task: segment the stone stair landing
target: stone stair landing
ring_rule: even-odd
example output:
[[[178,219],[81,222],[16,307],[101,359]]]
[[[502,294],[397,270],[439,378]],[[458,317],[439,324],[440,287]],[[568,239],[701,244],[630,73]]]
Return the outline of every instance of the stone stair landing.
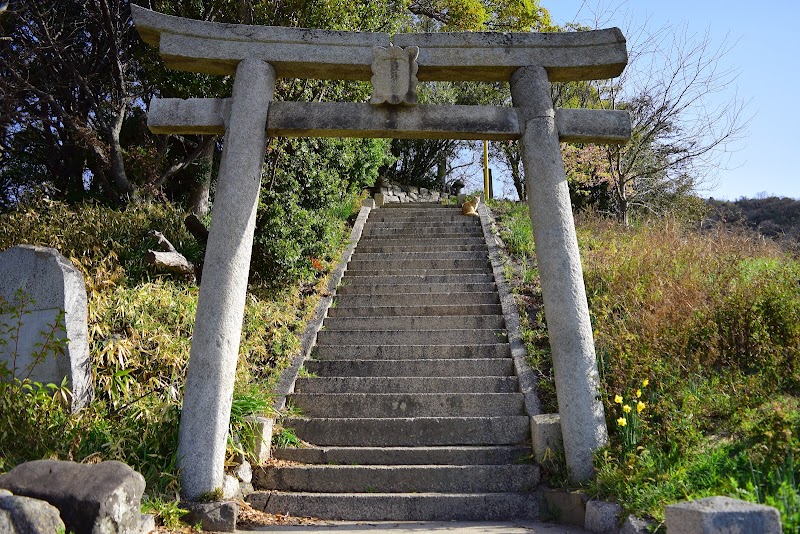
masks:
[[[459,207],[410,203],[388,205],[371,212],[317,340],[317,344],[305,366],[311,377],[297,379],[288,401],[303,415],[281,421],[311,447],[273,450],[273,457],[283,462],[255,469],[253,482],[258,491],[247,497],[253,506],[268,512],[325,519],[418,521],[538,519],[544,514],[535,490],[540,478],[539,466],[530,463],[530,423],[509,348],[501,306],[479,217],[463,217]]]

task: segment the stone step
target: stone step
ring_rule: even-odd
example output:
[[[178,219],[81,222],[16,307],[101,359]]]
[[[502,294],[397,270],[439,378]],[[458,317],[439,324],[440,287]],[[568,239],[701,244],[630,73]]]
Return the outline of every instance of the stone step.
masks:
[[[457,304],[451,305],[403,306],[356,306],[338,305],[328,310],[328,317],[368,317],[389,316],[393,317],[414,315],[418,316],[473,315],[493,315],[502,314],[502,309],[500,304]]]
[[[435,223],[448,222],[454,222],[479,225],[481,221],[477,218],[464,216],[460,212],[456,213],[425,214],[423,213],[415,216],[400,212],[392,212],[397,214],[390,215],[375,213],[370,215],[366,224],[374,224],[398,222],[416,222],[421,224],[425,224],[431,222]]]
[[[365,306],[369,307],[376,306],[417,306],[440,305],[464,305],[487,304],[499,304],[499,297],[497,292],[461,292],[457,293],[443,293],[439,294],[427,293],[409,293],[382,295],[358,295],[350,294],[340,295],[335,298],[333,306],[336,307],[340,306],[351,307]]]
[[[517,463],[530,460],[532,450],[528,447],[512,446],[458,446],[456,447],[333,447],[275,448],[272,452],[273,457],[277,459],[309,464],[381,465],[492,465]]]
[[[482,227],[477,219],[475,222],[470,221],[465,224],[460,224],[461,221],[450,221],[445,220],[437,222],[431,221],[423,223],[409,224],[409,221],[392,221],[376,222],[372,224],[365,224],[364,231],[373,232],[384,229],[391,229],[407,231],[424,231],[432,226],[436,228],[438,232],[426,232],[431,235],[442,237],[442,230],[444,230],[444,234],[453,234],[453,236],[460,236],[466,234],[479,235],[483,236]]]
[[[400,237],[408,238],[411,237],[427,238],[432,236],[453,238],[466,237],[483,237],[483,233],[481,227],[477,226],[462,227],[458,226],[449,226],[441,228],[437,227],[433,228],[425,227],[412,227],[408,228],[393,226],[379,226],[381,227],[364,228],[361,238]]]
[[[446,284],[453,283],[457,284],[464,283],[495,283],[494,275],[486,270],[475,271],[468,273],[454,273],[448,270],[438,270],[434,271],[425,271],[408,274],[388,275],[384,273],[369,275],[358,271],[350,273],[343,280],[342,287],[355,287],[360,285],[393,284],[397,285],[408,284]]]
[[[273,514],[289,514],[300,517],[312,517],[329,520],[378,521],[507,521],[515,519],[541,519],[547,512],[546,506],[537,498],[530,493],[476,493],[468,494],[415,493],[401,494],[363,493],[345,494],[265,492],[253,492],[246,499],[254,508]]]
[[[295,393],[309,394],[328,393],[515,393],[519,391],[518,380],[516,376],[506,377],[334,377],[298,378],[295,383]]]
[[[255,467],[252,482],[256,489],[293,492],[332,493],[467,493],[532,491],[540,481],[540,469],[538,465],[519,464],[515,465],[470,465],[464,466],[396,465],[380,466],[320,465]]]
[[[361,277],[396,277],[399,279],[406,276],[419,277],[435,277],[445,275],[458,277],[463,276],[467,277],[471,275],[484,275],[489,276],[493,281],[493,275],[489,268],[471,269],[395,269],[380,268],[382,269],[361,270],[347,271],[347,278],[352,282]]]
[[[384,236],[387,234],[382,231],[389,229],[393,230],[392,234],[397,233],[404,233],[413,234],[419,232],[424,232],[429,235],[457,237],[466,235],[483,236],[482,228],[479,223],[475,225],[475,221],[426,221],[404,220],[400,221],[374,222],[365,224],[362,234],[362,236]]]
[[[418,360],[404,359],[395,360],[379,359],[345,360],[340,359],[332,360],[307,360],[304,365],[310,373],[323,377],[422,377],[513,376],[514,372],[513,361],[509,358],[494,358],[459,359],[455,358],[443,359],[422,359]],[[330,348],[335,351],[335,346]]]
[[[375,253],[414,252],[462,251],[479,251],[488,252],[488,248],[485,243],[465,244],[450,244],[430,245],[419,242],[415,244],[410,243],[405,245],[384,245],[382,240],[376,241],[366,241],[359,244],[356,250],[360,252]]]
[[[300,439],[317,446],[434,446],[457,445],[522,445],[530,440],[530,428],[529,417],[525,415],[517,416],[475,417],[359,418],[287,418],[282,421],[283,428],[291,428]]]
[[[443,204],[440,202],[395,202],[391,203],[387,203],[378,209],[393,210],[404,210],[408,211],[419,210],[436,210],[444,212],[445,211],[456,211],[460,212],[461,208],[455,204]]]
[[[459,329],[501,329],[505,327],[503,315],[473,315],[471,316],[395,316],[363,317],[329,317],[324,320],[324,329],[330,331],[348,330],[352,331],[361,330],[423,330],[427,329],[434,330]]]
[[[361,285],[392,284],[398,285],[407,284],[446,284],[453,283],[457,284],[480,283],[495,283],[494,275],[486,270],[476,271],[468,273],[453,273],[447,270],[425,271],[418,273],[408,274],[388,275],[384,273],[369,275],[362,272],[350,272],[343,280],[343,287],[356,287]]]
[[[313,350],[313,358],[319,361],[342,360],[376,361],[387,360],[450,360],[501,359],[511,358],[510,346],[506,343],[494,343],[492,344],[452,345],[340,345],[316,346]],[[500,376],[507,375],[513,373],[501,373]],[[459,376],[450,374],[449,376]]]
[[[493,282],[481,283],[438,283],[404,284],[389,283],[377,284],[365,284],[351,285],[346,281],[344,285],[340,285],[336,290],[337,295],[363,294],[422,293],[459,293],[492,292],[496,291],[496,284]]]
[[[467,236],[437,236],[429,236],[422,240],[412,237],[395,236],[375,237],[368,239],[362,239],[357,246],[356,250],[363,246],[408,246],[412,247],[417,246],[431,246],[445,248],[452,246],[472,245],[487,246],[483,235]]]
[[[450,251],[420,252],[404,252],[382,253],[376,253],[356,251],[351,258],[351,262],[356,261],[372,261],[393,262],[411,260],[488,260],[488,253],[483,251],[468,251],[464,252]]]
[[[522,393],[325,393],[297,393],[289,395],[289,402],[306,417],[343,418],[471,417],[483,417],[524,415],[524,401]]]
[[[481,258],[461,259],[456,258],[422,259],[401,258],[395,259],[390,258],[380,259],[352,259],[347,265],[347,273],[359,270],[398,270],[413,269],[417,270],[438,269],[483,269],[488,270],[490,266],[488,258],[482,257]]]
[[[353,345],[379,343],[393,345],[401,345],[405,344],[416,345],[426,344],[433,345],[468,344],[474,343],[481,344],[490,344],[496,342],[507,342],[507,335],[504,329],[450,329],[446,330],[320,330],[317,335],[317,345]]]
[[[456,226],[471,227],[481,227],[480,220],[476,218],[450,216],[446,218],[438,217],[386,217],[374,219],[370,218],[365,224],[364,228],[394,227],[399,228],[436,227],[452,227]]]

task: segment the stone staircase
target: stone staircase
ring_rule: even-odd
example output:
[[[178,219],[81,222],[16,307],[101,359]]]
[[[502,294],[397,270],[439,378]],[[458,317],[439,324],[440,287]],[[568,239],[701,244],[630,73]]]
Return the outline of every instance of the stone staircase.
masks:
[[[255,470],[253,481],[257,491],[247,499],[265,512],[346,520],[484,520],[535,519],[542,516],[540,500],[532,492],[539,482],[539,466],[530,462],[530,426],[510,353],[502,311],[479,217],[464,217],[457,206],[394,203],[371,212],[310,358],[304,365],[312,378],[299,378],[288,400],[303,416],[283,419],[283,424],[312,447],[273,450],[273,458],[285,461]]]

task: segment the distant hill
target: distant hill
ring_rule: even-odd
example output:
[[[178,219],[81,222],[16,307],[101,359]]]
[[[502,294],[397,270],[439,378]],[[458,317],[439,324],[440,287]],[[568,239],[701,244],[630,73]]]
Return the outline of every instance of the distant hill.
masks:
[[[743,197],[735,201],[724,201],[711,198],[706,201],[711,208],[709,216],[712,221],[734,224],[742,224],[756,231],[765,236],[780,240],[791,240],[794,249],[800,245],[800,200],[784,197],[773,196],[769,197],[751,199]]]

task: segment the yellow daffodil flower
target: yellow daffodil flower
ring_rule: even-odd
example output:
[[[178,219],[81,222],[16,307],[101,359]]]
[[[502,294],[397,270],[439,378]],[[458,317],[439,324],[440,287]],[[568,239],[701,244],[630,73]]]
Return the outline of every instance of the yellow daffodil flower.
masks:
[[[631,411],[631,406],[626,404],[622,407],[624,413],[630,413]]]
[[[649,379],[645,378],[642,383],[642,387],[647,387],[649,384]]]
[[[616,395],[614,399],[614,402],[618,404],[622,404],[623,402],[623,397],[619,395]]]
[[[641,413],[646,407],[646,403],[639,401],[637,404],[637,413]]]
[[[639,398],[641,397],[642,393],[641,389],[637,389],[636,393],[636,397]]]
[[[618,426],[623,427],[624,427],[627,425],[627,421],[625,418],[621,417],[617,419],[617,422]]]

